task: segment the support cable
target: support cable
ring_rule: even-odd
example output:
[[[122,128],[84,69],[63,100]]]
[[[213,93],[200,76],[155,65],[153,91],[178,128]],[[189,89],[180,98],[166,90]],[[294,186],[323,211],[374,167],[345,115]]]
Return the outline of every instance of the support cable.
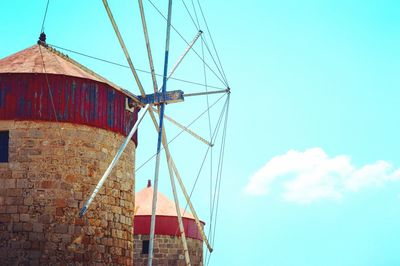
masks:
[[[62,50],[76,54],[82,56],[96,60],[106,63],[125,68],[130,69],[130,67],[119,63],[104,59],[86,54],[76,51],[65,48],[56,45],[50,44],[46,44],[51,47]],[[203,86],[204,86],[204,84],[197,82],[187,80],[178,78],[171,77],[168,79],[171,79],[177,81],[194,85]],[[136,71],[148,74],[152,74],[150,73],[152,72],[144,70],[136,68]],[[222,89],[224,88],[212,85],[208,85],[208,87],[218,89]],[[162,77],[164,75],[155,73],[156,76]]]
[[[191,207],[192,213],[192,215],[194,210],[193,208],[190,204],[193,193],[201,173],[204,165],[207,158],[208,152],[210,151],[210,147],[207,147],[207,149],[202,161],[201,165],[196,178],[189,195],[186,195],[187,199],[187,202],[185,206],[183,214],[185,214],[188,206]],[[224,114],[226,109],[226,101],[221,111],[216,128],[214,130],[213,138],[215,139],[217,138],[221,123]],[[213,252],[213,248],[211,248],[212,244],[207,241],[206,243],[208,248],[206,254]],[[177,229],[175,235],[178,231],[178,227]],[[204,239],[207,239],[205,236]]]
[[[223,78],[219,77],[211,67],[206,63],[205,63],[207,67],[215,76],[215,77],[221,81],[224,86],[228,86],[226,82],[225,82]],[[172,25],[171,26],[171,27],[180,37],[186,44],[190,44],[188,42],[176,28]],[[158,13],[166,20],[166,18],[162,13],[155,5],[151,0],[148,0]],[[197,55],[200,60],[202,60],[202,59],[198,52],[194,49],[193,48],[193,52]],[[220,74],[222,75],[221,72]]]
[[[219,55],[214,42],[212,36],[210,29],[209,29],[207,21],[204,14],[201,6],[199,0],[197,0],[198,5],[202,16],[206,26],[206,28],[208,32],[214,49],[220,66],[222,71],[223,76],[227,86],[229,87],[229,85],[224,71],[221,63]]]
[[[207,113],[207,109],[200,114],[192,121],[184,128],[188,129],[205,114]],[[156,156],[156,153],[155,153],[143,163],[138,167],[137,167],[135,171],[136,173],[149,162]],[[185,130],[183,128],[179,133],[172,138],[168,143],[169,144],[171,143],[179,137]],[[210,107],[211,108],[215,106],[225,95],[223,95],[213,103]],[[211,142],[212,144],[212,141]]]
[[[50,98],[51,103],[51,107],[57,124],[59,123],[57,112],[55,107],[54,98],[50,85],[49,78],[48,80],[48,75],[46,70],[44,58],[43,56],[41,44],[39,44],[39,51],[41,56],[41,60],[43,65],[43,69],[47,87]],[[63,139],[62,133],[60,128],[58,126],[58,131],[60,138],[60,145],[62,145]]]
[[[54,99],[53,94],[51,90],[45,65],[43,54],[41,49],[41,45],[39,45],[39,49],[43,66],[43,70],[44,72],[47,85],[48,91],[50,97],[52,108],[53,113],[56,121],[58,124],[58,117],[55,106],[54,101]]]
[[[204,36],[202,36],[202,46],[204,42],[204,44],[206,47],[210,56],[221,75],[222,75],[221,70],[220,70],[218,65],[215,60],[213,55],[210,50],[206,41],[206,37]],[[198,28],[200,28],[200,24],[199,19],[197,14],[195,5],[193,0],[191,0],[193,11],[194,12],[197,23],[197,25],[195,24]],[[228,83],[225,77],[225,81],[227,85]],[[203,45],[202,47],[202,53],[204,54],[203,50]],[[190,12],[188,10],[189,15],[191,16]],[[203,62],[204,60],[204,55],[203,56]],[[209,30],[208,31],[210,34]],[[181,0],[183,1],[185,0]],[[206,25],[207,27],[207,24]],[[211,35],[210,36],[211,38]],[[222,69],[222,66],[221,67]]]
[[[50,99],[51,104],[51,108],[53,112],[55,120],[56,120],[57,124],[59,123],[58,118],[57,112],[55,106],[53,93],[51,89],[46,68],[43,54],[42,49],[42,44],[45,45],[46,36],[44,33],[44,27],[47,16],[49,3],[49,0],[48,0],[46,6],[40,32],[40,36],[38,41],[38,45],[42,63],[44,75],[45,76],[46,84]],[[58,132],[60,139],[60,145],[63,145],[63,138],[61,129],[58,126]]]
[[[213,134],[213,142],[217,138],[219,131],[220,126],[222,122],[222,119],[226,111],[227,102],[226,101],[223,107]],[[198,172],[194,183],[191,190],[189,198],[191,199],[201,173],[203,167],[209,151],[210,149],[210,147],[208,147],[206,151],[206,153],[202,161],[202,163]],[[187,204],[184,209],[186,212],[187,206]]]
[[[192,41],[184,51],[175,64],[172,68],[167,77],[167,81],[172,76],[177,68],[183,60],[184,58],[187,54],[192,48],[195,43],[202,34],[203,33],[200,29]],[[162,85],[160,89],[161,91],[162,87]]]
[[[200,28],[200,24],[196,10],[193,0],[191,0],[192,5],[194,14],[195,14],[196,19],[198,27]]]
[[[210,188],[209,192],[210,202],[209,201],[210,207],[210,218],[212,215],[212,208],[211,210],[212,205],[212,201],[213,195],[212,197],[213,177],[213,149],[211,146],[210,153],[210,162],[209,160],[210,166]],[[212,139],[211,119],[210,112],[208,110],[207,115],[208,117],[208,121],[209,133],[210,139]],[[205,88],[206,92],[208,93],[207,78],[207,74],[206,69],[204,64],[203,63],[203,68],[204,78]],[[204,62],[204,45],[202,41],[201,45],[201,49],[203,60]],[[206,100],[207,108],[209,110],[209,95],[207,94],[206,96]]]
[[[188,14],[191,19],[191,20],[193,23],[196,29],[198,30],[200,29],[196,24],[193,17],[190,12],[184,0],[182,0],[182,2]]]
[[[170,153],[169,148],[167,141],[166,134],[165,130],[163,130],[162,140],[162,144],[164,148],[168,163],[169,171],[171,171],[171,167],[175,174],[182,191],[185,197],[186,201],[190,208],[195,219],[195,221],[201,236],[209,251],[212,252],[212,248],[207,238],[204,233],[203,227],[200,221],[192,204],[191,203],[185,187],[183,183],[182,179],[179,173]],[[158,127],[157,122],[153,113],[150,113],[151,117],[156,130],[159,131]],[[180,204],[176,204],[177,207]]]
[[[214,63],[221,75],[222,75],[217,63],[216,62],[208,46],[206,41],[205,36],[203,37],[202,35],[202,45],[205,44],[208,51]],[[193,11],[194,12],[197,23],[197,26],[196,24],[192,18],[192,20],[195,25],[195,27],[198,27],[200,30],[200,24],[199,19],[197,14],[195,5],[193,0],[191,0]],[[203,62],[204,60],[204,55],[203,48],[202,46]],[[192,17],[191,14],[187,8],[188,15]],[[226,80],[225,78],[226,84],[228,84]],[[182,0],[184,4],[184,0]],[[186,5],[185,6],[186,8]]]
[[[44,16],[42,21],[41,32],[42,33],[44,32],[44,28],[45,22],[47,15],[47,14],[49,3],[50,0],[48,0],[46,6]]]
[[[217,195],[218,193],[216,204],[215,216],[214,225],[213,235],[212,238],[213,244],[214,246],[215,240],[216,228],[217,224],[218,212],[219,205],[220,193],[222,177],[223,164],[224,160],[225,148],[227,129],[229,111],[230,95],[228,95],[228,97],[227,102],[228,102],[226,115],[225,117],[222,142],[221,147],[221,161],[219,169],[219,173],[218,190]],[[211,253],[208,259],[207,265],[209,264],[211,257]]]

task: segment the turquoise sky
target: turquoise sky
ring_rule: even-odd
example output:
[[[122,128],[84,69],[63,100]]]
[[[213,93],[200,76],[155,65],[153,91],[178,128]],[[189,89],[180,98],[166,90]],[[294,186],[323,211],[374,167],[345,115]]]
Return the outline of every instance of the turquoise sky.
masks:
[[[399,109],[400,105],[400,1],[226,1],[201,1],[232,91],[230,107],[229,127],[214,252],[209,265],[350,265],[400,265],[399,239],[400,231],[400,143]],[[49,43],[121,63],[126,62],[100,1],[58,1],[50,2],[45,28]],[[18,1],[1,1],[1,32],[0,59],[36,43],[41,26],[46,1]],[[136,1],[109,1],[120,27],[137,68],[148,68],[138,10]],[[186,136],[172,147],[179,167],[187,178],[185,182],[191,187],[205,147]],[[161,73],[165,31],[163,21],[145,0],[157,73]],[[129,71],[70,54],[74,58],[126,88],[138,93]],[[184,104],[167,106],[166,113],[186,124],[205,108],[204,100],[186,100]],[[140,131],[137,164],[144,162],[155,150],[155,134],[148,122]],[[182,1],[174,1],[173,24],[190,40],[197,31],[183,10]],[[202,65],[192,53],[183,64],[176,77],[202,82]],[[203,174],[194,196],[194,203],[202,217],[207,220],[209,210],[207,177]],[[155,165],[152,160],[136,175],[136,189],[140,190],[153,175]],[[175,61],[185,46],[173,33],[171,44],[171,60]],[[160,190],[170,196],[167,172],[164,164]],[[203,89],[171,81],[170,88],[188,91]],[[209,133],[207,123],[203,121],[195,129],[207,137]],[[151,77],[142,74],[147,91],[151,92]],[[208,83],[222,86],[210,73]],[[165,12],[167,3],[153,1]],[[221,105],[212,114],[215,125]]]

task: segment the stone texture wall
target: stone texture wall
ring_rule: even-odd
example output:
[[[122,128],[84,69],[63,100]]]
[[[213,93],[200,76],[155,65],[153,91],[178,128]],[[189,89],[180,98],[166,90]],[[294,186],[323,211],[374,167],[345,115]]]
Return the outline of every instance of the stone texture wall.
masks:
[[[14,121],[0,121],[0,130],[10,130],[9,163],[0,163],[0,260],[3,265],[131,265],[133,256],[132,218],[134,213],[134,156],[135,146],[133,142],[129,144],[122,157],[95,199],[85,217],[80,219],[78,213],[112,159],[123,140],[124,136],[104,130],[86,126],[63,123]]]
[[[175,236],[161,235],[156,235],[154,245],[154,252],[153,265],[163,265],[184,266],[186,265],[184,256],[183,247],[182,243],[180,238]],[[191,260],[191,265],[198,266],[203,266],[203,242],[200,240],[189,238],[187,238],[187,242],[189,251],[189,255]],[[134,265],[138,266],[141,265],[147,265],[148,254],[142,254],[143,240],[149,240],[149,235],[134,235]]]

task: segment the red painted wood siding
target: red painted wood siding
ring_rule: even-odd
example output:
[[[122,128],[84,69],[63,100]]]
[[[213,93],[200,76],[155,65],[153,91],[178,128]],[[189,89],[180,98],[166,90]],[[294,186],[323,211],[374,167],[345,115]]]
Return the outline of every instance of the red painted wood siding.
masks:
[[[56,120],[47,83],[45,74],[19,73],[0,73],[0,120],[31,120],[69,122],[69,123],[80,124],[101,128],[122,134],[127,136],[137,119],[139,108],[132,112],[125,110],[125,99],[127,96],[104,83],[87,79],[61,75],[49,74],[47,76],[53,98],[57,118]],[[133,138],[137,145],[137,133]]]
[[[180,236],[179,229],[178,221],[176,216],[159,216],[159,214],[156,218],[155,233],[157,235],[161,235]],[[143,216],[135,215],[134,220],[134,235],[149,235],[150,233],[151,216],[147,215]],[[183,217],[182,219],[185,232],[186,236],[195,239],[202,240],[201,235],[196,224],[195,220]]]

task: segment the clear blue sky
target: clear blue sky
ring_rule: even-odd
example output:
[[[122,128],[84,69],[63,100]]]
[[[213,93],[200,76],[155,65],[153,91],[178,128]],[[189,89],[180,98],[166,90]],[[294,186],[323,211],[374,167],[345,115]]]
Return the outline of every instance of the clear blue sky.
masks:
[[[400,203],[399,111],[400,107],[400,3],[396,1],[201,1],[232,90],[229,130],[215,249],[210,265],[357,265],[400,265],[399,241]],[[124,58],[100,1],[51,1],[45,28],[49,43],[119,62],[125,63]],[[2,31],[1,58],[36,43],[46,1],[20,1],[0,2]],[[136,1],[110,1],[137,68],[147,68],[145,49]],[[149,24],[157,72],[161,72],[164,41],[164,25],[147,1],[143,1],[149,14]],[[79,57],[73,57],[115,82],[138,93],[129,71]],[[188,151],[185,140],[173,146],[178,163],[184,173],[198,172],[199,159],[188,159],[193,150]],[[198,102],[186,100],[183,107],[169,105],[166,112],[178,120],[187,122],[203,109]],[[137,166],[155,151],[155,132],[141,128]],[[194,36],[195,30],[182,8],[181,1],[174,1],[173,22],[187,36]],[[176,77],[202,81],[202,65],[191,55]],[[202,181],[194,198],[201,216],[207,217],[207,183]],[[136,190],[144,186],[147,178],[152,178],[154,163],[137,174]],[[176,59],[185,46],[173,34],[171,58]],[[166,170],[164,166],[161,190],[170,196]],[[170,87],[186,90],[193,89],[171,82]],[[142,75],[148,87],[147,91],[151,91],[150,76]],[[198,127],[207,136],[207,124]],[[164,11],[166,4],[154,0]],[[193,176],[186,180],[191,185]],[[188,137],[187,142],[196,142]]]

